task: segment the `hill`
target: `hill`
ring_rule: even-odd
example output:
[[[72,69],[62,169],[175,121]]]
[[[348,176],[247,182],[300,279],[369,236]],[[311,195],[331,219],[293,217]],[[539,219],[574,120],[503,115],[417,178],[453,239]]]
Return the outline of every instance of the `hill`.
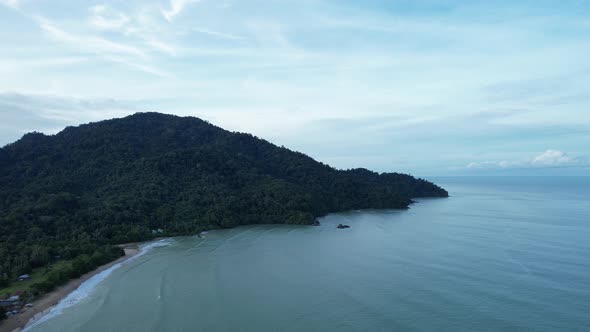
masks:
[[[434,184],[408,175],[393,173],[380,174],[363,169],[337,170],[305,155],[273,144],[248,134],[229,132],[197,118],[166,115],[155,113],[139,113],[132,116],[67,128],[55,135],[49,136],[38,133],[27,134],[18,141],[0,149],[0,275],[10,281],[16,276],[59,260],[70,259],[99,252],[108,256],[111,244],[139,241],[153,237],[153,230],[161,229],[165,235],[194,234],[203,230],[248,224],[265,223],[311,224],[317,217],[331,212],[371,208],[407,208],[413,197],[447,197],[447,192]]]

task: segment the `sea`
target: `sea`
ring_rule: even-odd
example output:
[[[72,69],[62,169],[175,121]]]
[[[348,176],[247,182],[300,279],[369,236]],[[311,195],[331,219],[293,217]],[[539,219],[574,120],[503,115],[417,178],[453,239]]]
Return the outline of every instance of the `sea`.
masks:
[[[449,190],[450,198],[419,199],[407,210],[367,210],[330,214],[320,219],[321,226],[259,225],[212,231],[202,235],[166,239],[146,245],[139,256],[96,276],[59,304],[47,315],[28,327],[27,331],[79,331],[94,332],[117,331],[539,331],[590,331],[590,177],[450,177],[429,179]],[[337,224],[350,225],[349,229],[336,229]]]

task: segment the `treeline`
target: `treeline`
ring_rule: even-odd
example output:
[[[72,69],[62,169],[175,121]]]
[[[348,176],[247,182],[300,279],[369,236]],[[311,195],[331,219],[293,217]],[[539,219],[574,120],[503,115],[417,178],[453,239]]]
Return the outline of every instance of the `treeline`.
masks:
[[[124,250],[116,246],[107,246],[94,251],[91,255],[85,254],[80,255],[71,261],[71,264],[57,264],[49,267],[42,281],[32,284],[31,287],[34,295],[42,294],[48,292],[74,278],[78,278],[84,274],[93,270],[100,266],[110,262],[124,255]]]
[[[141,241],[155,237],[154,230],[161,229],[166,236],[198,233],[203,230],[261,223],[311,224],[315,218],[331,212],[370,208],[406,208],[414,197],[446,197],[448,192],[434,184],[408,175],[393,173],[380,174],[363,169],[341,171],[318,162],[303,154],[279,147],[248,134],[232,133],[195,118],[183,118],[153,113],[142,113],[130,117],[68,128],[53,137],[33,132],[0,150],[0,276],[7,280],[60,259],[92,258],[95,252],[112,244]]]

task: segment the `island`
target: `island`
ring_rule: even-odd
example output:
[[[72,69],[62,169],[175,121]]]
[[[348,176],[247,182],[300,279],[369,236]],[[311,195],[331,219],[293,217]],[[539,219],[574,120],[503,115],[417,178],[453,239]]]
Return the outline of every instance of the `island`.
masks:
[[[231,132],[194,117],[181,117],[157,113],[139,113],[127,117],[70,127],[54,135],[31,133],[25,135],[19,140],[0,149],[0,299],[9,305],[0,307],[3,312],[17,305],[23,305],[60,285],[124,255],[123,249],[117,244],[145,241],[158,237],[198,234],[207,230],[251,224],[287,224],[320,225],[316,218],[334,212],[362,209],[405,209],[418,197],[447,197],[448,193],[442,188],[428,181],[397,173],[378,173],[363,169],[338,170],[302,154],[245,133]]]

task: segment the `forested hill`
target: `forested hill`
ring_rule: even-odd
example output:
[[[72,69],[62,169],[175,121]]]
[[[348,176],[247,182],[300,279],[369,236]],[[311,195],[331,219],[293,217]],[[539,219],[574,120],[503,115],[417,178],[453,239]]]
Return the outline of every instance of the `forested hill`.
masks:
[[[445,197],[448,192],[431,183],[398,173],[380,174],[363,169],[337,170],[300,153],[277,146],[248,134],[229,132],[197,118],[166,115],[155,113],[139,113],[129,117],[70,127],[53,136],[31,133],[0,150],[0,273],[19,274],[29,268],[46,264],[55,257],[74,257],[100,245],[144,240],[152,236],[152,230],[162,229],[166,235],[191,234],[207,229],[257,223],[284,223],[309,224],[317,217],[330,212],[370,208],[406,208],[414,197]]]

